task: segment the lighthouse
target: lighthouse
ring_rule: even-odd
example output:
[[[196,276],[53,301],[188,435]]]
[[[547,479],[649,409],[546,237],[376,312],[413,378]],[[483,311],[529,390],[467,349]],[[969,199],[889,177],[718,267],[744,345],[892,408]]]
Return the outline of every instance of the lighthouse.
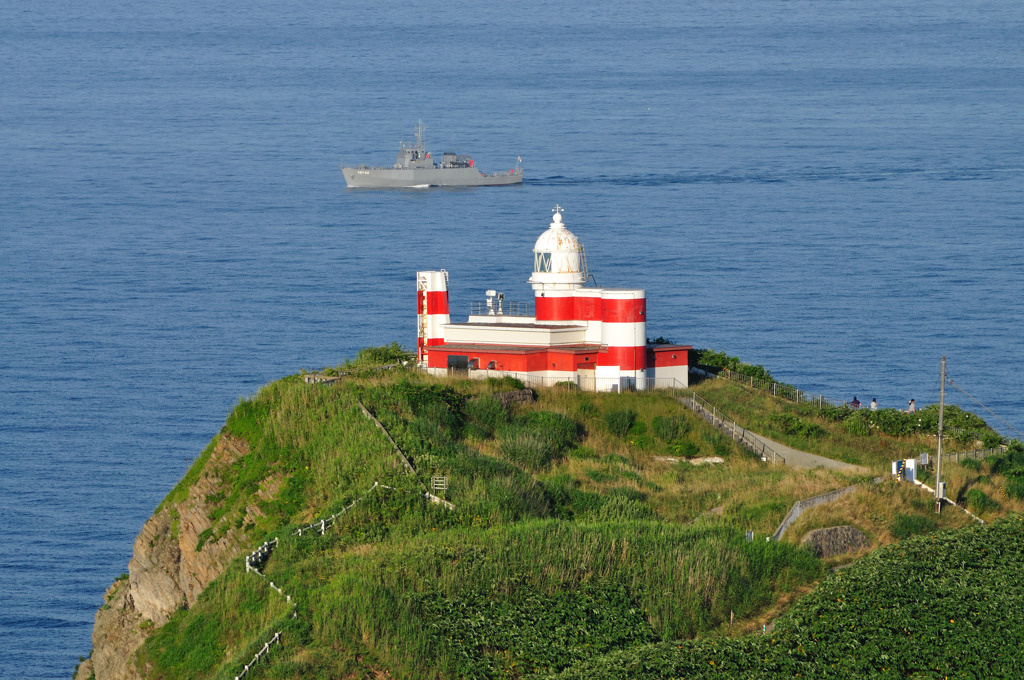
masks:
[[[646,292],[641,289],[622,289],[587,286],[589,278],[584,247],[578,237],[565,226],[561,206],[555,206],[549,228],[538,236],[533,249],[533,270],[528,282],[534,291],[533,314],[529,314],[527,305],[509,303],[495,290],[487,290],[485,306],[478,304],[465,323],[451,323],[447,315],[447,273],[417,272],[418,291],[426,290],[428,303],[419,302],[419,366],[432,373],[465,372],[474,377],[513,375],[528,384],[546,384],[569,381],[586,390],[607,391],[688,385],[689,345],[646,345]],[[432,314],[428,296],[444,283],[443,303],[437,300]]]

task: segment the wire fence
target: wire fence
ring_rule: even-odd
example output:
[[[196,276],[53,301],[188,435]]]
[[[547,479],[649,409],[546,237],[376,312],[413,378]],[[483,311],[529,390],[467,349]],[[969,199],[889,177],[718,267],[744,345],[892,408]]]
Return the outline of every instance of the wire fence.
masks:
[[[531,373],[506,371],[486,369],[449,369],[450,375],[475,379],[502,378],[512,378],[520,381],[527,387],[578,389],[584,391],[628,392],[654,390],[668,390],[674,395],[678,389],[687,389],[685,385],[675,378],[634,378],[630,377],[608,378],[600,378],[573,373],[562,376],[539,376]]]
[[[798,403],[804,402],[816,404],[820,407],[827,405],[835,407],[850,406],[849,402],[803,391],[791,385],[776,382],[738,373],[728,369],[718,369],[714,367],[698,366],[699,369],[710,375],[723,378],[769,392],[774,396],[780,397]]]
[[[965,459],[971,459],[982,460],[989,457],[1003,454],[1008,449],[1004,445],[998,447],[988,448],[969,451],[949,453],[944,453],[942,456],[943,463],[948,462],[959,462]]]

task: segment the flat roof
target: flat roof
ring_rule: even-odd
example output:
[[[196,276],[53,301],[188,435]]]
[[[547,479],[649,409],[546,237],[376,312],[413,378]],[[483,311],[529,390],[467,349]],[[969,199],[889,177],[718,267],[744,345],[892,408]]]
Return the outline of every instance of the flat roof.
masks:
[[[570,353],[587,353],[600,351],[603,346],[598,344],[579,344],[531,346],[515,345],[504,345],[476,343],[448,343],[441,345],[431,345],[426,348],[428,352],[438,350],[465,352],[475,351],[480,352],[495,352],[509,354],[521,354],[551,351]]]
[[[494,323],[472,322],[463,322],[461,323],[451,323],[445,324],[446,327],[457,326],[461,327],[482,328],[509,329],[537,329],[552,330],[566,329],[577,330],[588,328],[584,325],[550,324],[524,323]]]

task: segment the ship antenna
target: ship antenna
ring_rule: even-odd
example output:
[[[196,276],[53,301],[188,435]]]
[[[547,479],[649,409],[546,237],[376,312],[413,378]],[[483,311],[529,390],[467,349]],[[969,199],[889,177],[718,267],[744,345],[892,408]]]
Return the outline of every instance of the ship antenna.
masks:
[[[422,139],[425,129],[422,123],[422,120],[418,120],[418,125],[416,129],[416,134],[417,144],[418,148],[423,146],[423,141]]]

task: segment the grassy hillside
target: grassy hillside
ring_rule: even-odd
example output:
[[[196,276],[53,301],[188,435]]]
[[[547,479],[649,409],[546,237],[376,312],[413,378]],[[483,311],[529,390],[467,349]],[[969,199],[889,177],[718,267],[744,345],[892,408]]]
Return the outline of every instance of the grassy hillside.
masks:
[[[646,645],[592,659],[555,676],[563,680],[591,678],[752,678],[789,677],[836,679],[856,677],[903,678],[1020,678],[1024,673],[1024,592],[1019,585],[1024,577],[1024,561],[1020,560],[1024,537],[1024,519],[1015,515],[993,524],[914,538],[879,551],[834,574],[777,621],[770,635],[727,639],[718,638]]]
[[[308,386],[297,375],[274,383],[235,407],[222,433],[248,442],[250,452],[221,474],[221,488],[212,498],[214,525],[199,541],[214,542],[231,526],[280,541],[264,569],[267,578],[246,571],[240,558],[186,611],[179,612],[145,642],[137,664],[147,678],[234,678],[275,630],[284,631],[283,641],[246,678],[469,677],[485,678],[551,674],[675,648],[676,641],[696,638],[740,645],[730,637],[761,628],[814,586],[827,566],[790,542],[764,543],[794,501],[859,481],[827,470],[799,471],[765,465],[682,408],[669,394],[591,394],[563,389],[541,390],[536,403],[505,406],[499,396],[517,386],[505,381],[435,380],[406,369],[372,370],[356,363],[337,384]],[[875,509],[854,521],[876,544],[970,522],[958,513],[931,514],[928,502],[905,487],[868,485]],[[423,490],[435,476],[446,476],[452,511],[425,499]],[[294,528],[350,507],[325,534],[293,534]],[[415,468],[410,472],[382,431],[363,414],[360,403],[379,419]],[[168,499],[181,497],[206,462],[205,454]],[[926,518],[906,532],[889,531],[900,516]],[[268,586],[268,578],[292,598],[293,606]],[[721,458],[721,463],[692,465],[707,456]],[[755,530],[758,540],[746,542],[744,531]]]

